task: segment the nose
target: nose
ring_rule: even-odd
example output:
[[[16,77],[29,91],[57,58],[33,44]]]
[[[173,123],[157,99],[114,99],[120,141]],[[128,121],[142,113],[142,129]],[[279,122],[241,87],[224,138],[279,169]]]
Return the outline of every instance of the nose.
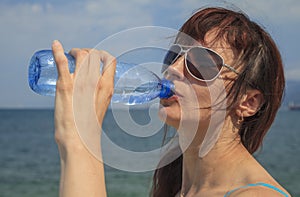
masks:
[[[164,73],[164,77],[169,80],[183,80],[184,78],[184,57],[182,56],[176,60],[173,64],[168,67]]]

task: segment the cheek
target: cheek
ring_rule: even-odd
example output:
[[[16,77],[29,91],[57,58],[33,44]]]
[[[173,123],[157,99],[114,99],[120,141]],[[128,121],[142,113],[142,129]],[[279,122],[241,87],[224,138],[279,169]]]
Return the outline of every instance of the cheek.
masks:
[[[212,101],[211,93],[210,89],[205,86],[198,86],[194,87],[196,98],[198,99],[194,100],[195,106],[198,105],[199,108],[202,109],[206,109],[211,107]]]
[[[215,106],[219,106],[224,104],[222,104],[225,100],[226,102],[226,89],[224,84],[222,80],[219,80],[217,79],[210,84],[206,84],[205,86],[198,86],[194,87],[198,100],[198,101],[200,108],[215,108]]]
[[[197,93],[198,103],[200,108],[207,108],[211,106],[211,97],[210,93],[206,90],[202,91],[201,91]]]

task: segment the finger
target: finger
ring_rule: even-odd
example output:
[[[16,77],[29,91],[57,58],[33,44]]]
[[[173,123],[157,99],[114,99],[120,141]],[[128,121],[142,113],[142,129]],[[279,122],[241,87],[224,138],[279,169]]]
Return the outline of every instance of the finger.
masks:
[[[99,81],[97,85],[98,92],[95,101],[96,111],[99,123],[101,124],[105,113],[108,106],[110,102],[110,100],[113,94],[114,86],[114,78],[116,67],[116,61],[114,57],[108,53],[104,51],[99,51],[100,59],[103,64],[103,69],[102,76]],[[99,106],[101,107],[96,107]]]
[[[55,40],[52,44],[52,48],[54,59],[56,63],[58,74],[58,78],[63,78],[63,79],[69,76],[70,76],[70,74],[68,66],[68,61],[66,56],[65,56],[63,47],[59,41]]]
[[[91,48],[81,48],[81,50],[85,50],[85,51],[89,52],[93,49]]]
[[[101,58],[98,50],[92,49],[90,50],[89,51],[89,61],[88,70],[89,68],[88,75],[89,77],[94,80],[98,80],[98,78],[100,74],[100,62]]]
[[[99,51],[100,57],[101,62],[103,62],[102,77],[106,80],[111,81],[109,82],[113,83],[116,69],[116,61],[115,57],[108,53],[109,52],[104,51],[100,50],[102,51]]]
[[[89,55],[88,72],[88,76],[91,77],[98,77],[100,73],[100,68],[101,64],[100,62],[99,51],[95,49],[89,48],[83,48],[80,50],[82,50],[86,51]]]
[[[71,55],[75,58],[76,63],[75,72],[74,70],[75,77],[84,63],[87,63],[88,59],[88,52],[85,50],[84,50],[77,48],[72,48],[69,53]]]

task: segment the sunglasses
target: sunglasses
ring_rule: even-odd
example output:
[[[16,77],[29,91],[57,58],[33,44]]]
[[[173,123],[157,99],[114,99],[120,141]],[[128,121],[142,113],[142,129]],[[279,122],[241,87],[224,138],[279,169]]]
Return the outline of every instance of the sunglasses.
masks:
[[[186,69],[191,76],[197,80],[202,81],[212,81],[218,77],[221,72],[222,67],[225,67],[237,74],[239,74],[237,70],[230,66],[225,64],[223,58],[215,51],[205,47],[199,46],[188,47],[176,44],[171,46],[164,59],[162,71],[163,73],[167,68],[167,67],[171,65],[180,57],[184,55]]]

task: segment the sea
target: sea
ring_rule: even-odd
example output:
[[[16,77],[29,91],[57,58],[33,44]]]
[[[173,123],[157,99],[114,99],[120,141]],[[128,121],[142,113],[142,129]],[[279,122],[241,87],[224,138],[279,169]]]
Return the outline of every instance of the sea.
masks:
[[[59,156],[56,144],[54,138],[53,110],[49,109],[0,109],[0,197],[57,197],[59,189],[60,167]],[[272,176],[290,192],[294,196],[300,196],[300,111],[296,111],[280,110],[274,123],[267,135],[264,142],[262,149],[254,155],[262,165],[269,171]],[[131,172],[120,170],[107,165],[105,166],[107,191],[109,197],[143,197],[148,196],[151,186],[151,178],[154,171],[140,172]],[[119,146],[140,151],[150,150],[156,146],[161,146],[161,141],[158,136],[152,139],[153,143],[147,142],[137,142],[137,138],[129,138],[128,136],[123,138],[117,143],[124,142]],[[111,110],[109,110],[106,115],[104,120],[103,127],[112,139],[120,139],[124,129],[119,127]],[[152,120],[147,109],[137,109],[131,110],[130,115],[132,119],[139,124],[147,124]]]

